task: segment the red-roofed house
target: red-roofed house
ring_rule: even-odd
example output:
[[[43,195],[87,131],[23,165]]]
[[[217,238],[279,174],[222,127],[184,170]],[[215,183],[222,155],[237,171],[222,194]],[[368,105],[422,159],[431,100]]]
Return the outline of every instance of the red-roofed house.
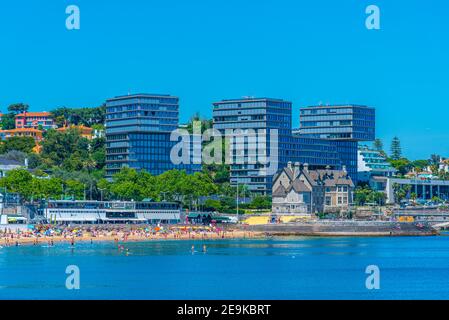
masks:
[[[20,114],[16,115],[15,120],[15,125],[17,129],[28,128],[40,129],[41,128],[45,130],[52,129],[50,128],[55,128],[55,123],[53,118],[50,112],[25,112]]]

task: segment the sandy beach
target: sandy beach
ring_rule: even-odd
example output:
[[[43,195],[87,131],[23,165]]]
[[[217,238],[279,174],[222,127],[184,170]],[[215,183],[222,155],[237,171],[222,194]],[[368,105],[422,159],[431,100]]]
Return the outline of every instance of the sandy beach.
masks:
[[[265,237],[265,233],[261,232],[247,231],[209,227],[195,226],[155,228],[143,227],[86,227],[68,227],[40,226],[40,228],[23,232],[16,232],[8,231],[0,233],[0,245],[7,246],[48,244],[51,245],[62,242],[66,243],[107,241],[120,243],[129,242],[154,241],[167,240],[200,240],[239,239]]]

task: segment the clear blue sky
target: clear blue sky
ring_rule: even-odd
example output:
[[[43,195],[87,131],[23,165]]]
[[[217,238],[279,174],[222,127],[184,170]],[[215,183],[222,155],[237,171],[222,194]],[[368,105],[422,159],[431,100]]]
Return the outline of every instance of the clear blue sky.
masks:
[[[377,111],[377,136],[385,141],[387,150],[392,136],[398,135],[402,142],[405,155],[411,158],[428,158],[431,152],[449,156],[449,132],[447,124],[449,112],[449,3],[444,0],[393,0],[313,0],[132,0],[128,1],[98,0],[22,0],[0,2],[0,107],[3,112],[10,103],[27,102],[33,110],[49,110],[59,106],[78,107],[100,105],[106,98],[131,92],[168,93],[179,96],[181,105],[181,121],[186,122],[195,111],[207,117],[211,116],[211,102],[225,98],[237,98],[247,95],[283,98],[294,102],[294,126],[298,126],[298,110],[300,106],[322,103],[354,103],[375,106]],[[70,4],[77,4],[81,11],[81,30],[69,31],[65,28],[65,7]],[[381,12],[381,31],[365,29],[365,8],[371,4],[379,5]]]

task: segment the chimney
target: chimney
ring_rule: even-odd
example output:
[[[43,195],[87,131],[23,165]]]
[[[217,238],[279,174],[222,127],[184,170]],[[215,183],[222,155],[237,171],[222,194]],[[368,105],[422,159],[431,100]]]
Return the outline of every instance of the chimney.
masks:
[[[346,165],[343,165],[342,167],[342,171],[345,173],[347,173]]]
[[[300,164],[299,162],[295,162],[294,167],[294,179],[296,179],[300,174]]]
[[[308,163],[304,163],[303,167],[304,171],[307,171],[308,173],[309,167]]]
[[[290,160],[287,164],[287,167],[290,169],[292,169],[292,163]]]

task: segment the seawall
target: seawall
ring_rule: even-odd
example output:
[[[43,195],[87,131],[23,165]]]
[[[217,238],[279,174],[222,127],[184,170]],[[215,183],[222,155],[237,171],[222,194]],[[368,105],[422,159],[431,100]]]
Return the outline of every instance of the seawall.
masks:
[[[270,235],[277,236],[295,235],[300,236],[429,236],[438,235],[438,231],[434,229],[429,225],[421,225],[414,223],[403,223],[391,222],[369,221],[319,221],[315,222],[294,223],[242,226],[240,227],[250,231],[259,232],[264,232]]]

